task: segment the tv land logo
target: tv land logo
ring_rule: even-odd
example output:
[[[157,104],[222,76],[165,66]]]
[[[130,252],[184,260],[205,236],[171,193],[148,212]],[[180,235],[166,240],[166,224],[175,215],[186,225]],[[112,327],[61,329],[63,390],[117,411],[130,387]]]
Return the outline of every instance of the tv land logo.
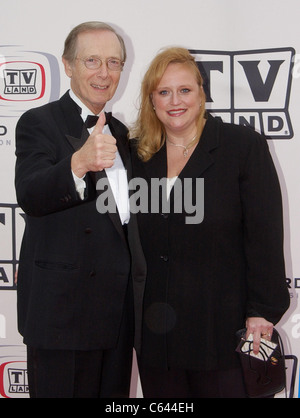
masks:
[[[279,48],[277,49],[242,51],[232,52],[195,50],[189,50],[194,56],[204,79],[204,87],[207,97],[207,110],[227,122],[249,126],[261,132],[269,139],[289,139],[293,137],[293,129],[288,110],[293,74],[293,67],[295,59],[295,50],[291,48]]]
[[[36,106],[42,105],[59,98],[60,92],[60,72],[57,59],[52,55],[44,52],[19,50],[17,47],[0,45],[0,116],[15,116],[19,117],[22,113],[32,107],[34,101]]]
[[[19,208],[17,204],[0,204],[0,242],[2,243],[0,251],[0,290],[12,290],[16,288],[14,277],[17,269],[19,252],[25,224],[24,219],[24,214],[21,208]]]
[[[0,346],[0,398],[28,398],[29,396],[28,378],[27,373],[26,350],[25,346],[13,345],[7,345],[3,346]]]
[[[18,101],[37,100],[43,97],[45,92],[45,84],[46,82],[45,71],[42,65],[32,62],[16,62],[12,62],[13,68],[3,69],[4,90],[0,99],[11,101]],[[9,65],[10,63],[5,64]]]

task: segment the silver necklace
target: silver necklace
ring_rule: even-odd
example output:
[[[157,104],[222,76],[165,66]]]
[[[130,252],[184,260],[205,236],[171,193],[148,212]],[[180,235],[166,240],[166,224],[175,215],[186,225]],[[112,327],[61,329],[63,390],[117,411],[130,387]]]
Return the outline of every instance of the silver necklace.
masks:
[[[197,136],[196,134],[194,137],[186,146],[182,144],[176,144],[172,142],[167,138],[167,141],[172,145],[176,147],[179,147],[184,148],[183,155],[184,157],[188,157],[187,156],[189,152],[189,148],[191,148],[191,146],[195,140]]]

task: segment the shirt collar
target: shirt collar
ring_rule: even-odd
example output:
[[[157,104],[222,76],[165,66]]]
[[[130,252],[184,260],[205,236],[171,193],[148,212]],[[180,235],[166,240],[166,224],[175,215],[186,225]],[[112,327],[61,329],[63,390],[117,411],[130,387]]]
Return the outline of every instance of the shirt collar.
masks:
[[[92,114],[92,113],[85,104],[82,103],[80,99],[76,96],[72,89],[70,89],[69,92],[70,96],[75,103],[81,108],[81,116],[84,122],[85,122],[86,119],[88,115]],[[102,113],[104,110],[103,108]],[[101,113],[100,111],[99,115]]]

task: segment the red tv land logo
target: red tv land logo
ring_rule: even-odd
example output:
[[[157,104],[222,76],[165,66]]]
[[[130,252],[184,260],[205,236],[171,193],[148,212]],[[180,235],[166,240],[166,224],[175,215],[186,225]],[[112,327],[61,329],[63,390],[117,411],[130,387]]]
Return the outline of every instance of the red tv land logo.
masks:
[[[1,64],[8,68],[3,70],[3,79],[4,83],[0,99],[10,101],[20,101],[37,100],[43,97],[45,93],[46,83],[45,68],[40,64],[35,62],[25,61],[17,61]]]
[[[250,126],[256,130],[261,132],[269,139],[289,139],[293,137],[293,130],[288,109],[292,83],[295,52],[294,48],[280,48],[276,49],[241,51],[231,52],[196,50],[189,50],[195,57],[197,64],[204,79],[204,87],[207,98],[206,108],[212,114],[221,118],[224,122],[228,122]]]
[[[12,345],[7,345],[3,346],[0,346],[0,398],[29,398],[29,392],[26,357],[26,349],[24,346]]]
[[[60,95],[60,72],[57,59],[52,55],[45,52],[31,51],[22,50],[15,46],[0,46],[0,117],[9,117],[14,116],[18,117],[25,111],[35,106],[40,106],[54,100],[58,99]]]

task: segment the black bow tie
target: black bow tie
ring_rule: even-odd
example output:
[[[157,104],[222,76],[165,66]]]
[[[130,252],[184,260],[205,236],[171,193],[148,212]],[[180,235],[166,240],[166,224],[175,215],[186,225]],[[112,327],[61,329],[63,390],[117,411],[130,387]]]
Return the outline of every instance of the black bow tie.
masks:
[[[91,128],[96,125],[97,122],[99,117],[95,115],[88,115],[85,122],[85,125],[88,129]],[[110,111],[109,113],[105,113],[106,120],[105,124],[109,124],[112,114]]]
[[[85,122],[86,128],[91,128],[96,125],[97,122],[99,117],[95,115],[88,115]]]

